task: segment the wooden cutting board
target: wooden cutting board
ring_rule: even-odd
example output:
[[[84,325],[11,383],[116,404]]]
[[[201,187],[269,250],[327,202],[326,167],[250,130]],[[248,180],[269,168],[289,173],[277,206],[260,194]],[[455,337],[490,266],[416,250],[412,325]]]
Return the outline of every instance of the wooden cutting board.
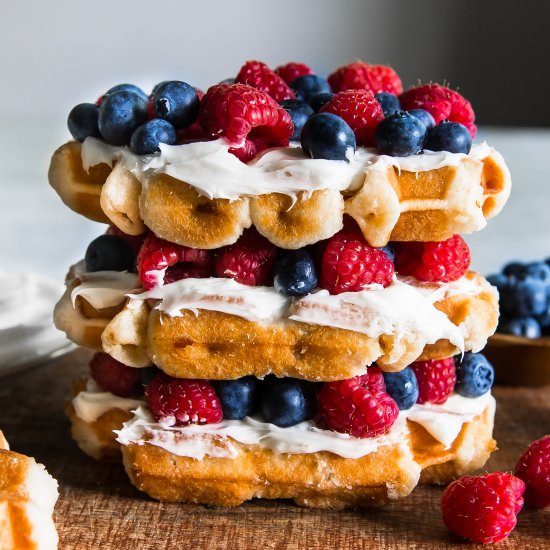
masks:
[[[55,514],[62,549],[225,549],[237,550],[260,549],[409,549],[432,548],[473,549],[478,545],[463,543],[447,531],[440,518],[441,487],[419,487],[407,498],[375,510],[332,511],[304,509],[284,501],[254,501],[234,509],[207,508],[195,505],[157,503],[131,486],[120,464],[97,463],[83,454],[69,436],[69,424],[62,412],[62,403],[74,379],[84,370],[90,353],[78,350],[48,365],[0,380],[0,424],[13,450],[36,457],[60,483],[60,495]],[[495,434],[500,450],[494,453],[486,471],[511,470],[523,449],[533,440],[550,432],[550,386],[542,388],[494,388],[498,404]],[[517,528],[508,540],[498,545],[499,549],[517,548],[534,550],[550,548],[550,512],[525,510],[520,514]]]

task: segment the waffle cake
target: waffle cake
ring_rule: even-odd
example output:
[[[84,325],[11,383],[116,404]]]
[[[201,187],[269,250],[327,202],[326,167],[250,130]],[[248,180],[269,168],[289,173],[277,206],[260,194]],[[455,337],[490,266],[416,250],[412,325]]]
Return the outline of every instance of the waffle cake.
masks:
[[[398,97],[377,89],[345,90],[313,102],[308,86],[328,93],[328,83],[316,75],[298,75],[291,87],[264,64],[248,62],[234,82],[211,87],[205,94],[180,81],[161,82],[150,96],[126,83],[106,92],[96,104],[79,104],[68,117],[73,139],[53,153],[48,180],[68,207],[89,218],[111,224],[106,234],[91,242],[82,261],[69,269],[65,293],[54,310],[54,324],[76,342],[95,351],[88,376],[78,381],[65,407],[74,438],[83,451],[97,459],[122,460],[132,484],[155,499],[235,507],[250,498],[288,498],[303,506],[330,508],[377,504],[408,495],[418,483],[444,483],[483,466],[496,444],[492,437],[495,402],[491,394],[492,368],[480,352],[498,323],[498,293],[482,276],[469,270],[469,249],[459,234],[478,231],[501,210],[510,193],[510,175],[501,155],[485,143],[471,144],[476,130],[471,105],[457,93],[440,86],[447,103],[421,104],[425,86],[409,112],[400,110]]]

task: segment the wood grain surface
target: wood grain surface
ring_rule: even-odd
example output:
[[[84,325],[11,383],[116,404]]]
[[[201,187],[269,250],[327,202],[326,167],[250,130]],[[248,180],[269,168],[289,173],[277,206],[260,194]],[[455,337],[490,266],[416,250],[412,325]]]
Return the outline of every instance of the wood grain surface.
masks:
[[[240,549],[384,549],[463,548],[474,549],[477,545],[463,543],[447,531],[440,518],[441,487],[418,487],[410,497],[381,508],[370,510],[329,511],[305,509],[283,501],[254,501],[234,509],[207,508],[195,505],[157,503],[137,491],[129,482],[120,464],[97,463],[83,454],[69,436],[69,424],[62,412],[62,403],[74,378],[85,369],[89,353],[78,350],[48,365],[0,380],[0,424],[13,450],[36,457],[60,483],[60,495],[55,514],[62,549]],[[550,432],[550,386],[543,388],[497,387],[494,392],[498,402],[495,434],[499,447],[486,467],[487,471],[511,470],[521,451],[533,440]],[[525,510],[520,514],[517,528],[508,540],[498,545],[499,549],[517,548],[534,550],[550,548],[550,512]]]

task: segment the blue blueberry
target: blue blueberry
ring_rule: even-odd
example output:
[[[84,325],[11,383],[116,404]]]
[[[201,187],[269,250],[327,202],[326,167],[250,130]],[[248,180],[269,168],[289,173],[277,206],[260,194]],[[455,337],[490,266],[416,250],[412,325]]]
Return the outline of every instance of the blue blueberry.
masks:
[[[258,405],[258,379],[252,376],[246,376],[241,379],[213,381],[212,383],[220,401],[224,419],[233,420],[239,420],[254,413],[257,409]]]
[[[151,154],[159,150],[159,144],[164,143],[170,145],[176,143],[176,132],[173,126],[168,122],[162,119],[153,119],[138,127],[132,134],[130,142],[130,148],[137,154],[142,155]]]
[[[456,380],[455,390],[459,395],[470,398],[478,397],[488,392],[492,387],[494,380],[494,370],[491,364],[483,354],[466,352],[463,357],[455,360],[457,382]]]
[[[311,254],[305,249],[297,250],[281,250],[277,259],[274,282],[275,289],[280,293],[291,296],[301,296],[307,294],[317,287],[318,279],[313,258]]]
[[[181,81],[169,81],[161,84],[155,91],[153,95],[153,103],[155,111],[158,117],[168,121],[177,129],[188,126],[194,122],[198,115],[200,103],[198,96],[193,87],[186,83]]]
[[[331,89],[327,81],[319,76],[312,74],[307,75],[303,75],[296,78],[289,86],[295,91],[298,98],[308,103],[315,96],[321,93],[330,93]]]
[[[397,404],[400,410],[406,410],[412,407],[418,399],[419,391],[417,380],[414,372],[410,367],[406,367],[405,369],[399,372],[383,372],[384,381],[386,386],[386,391]]]
[[[318,113],[322,106],[329,102],[333,98],[334,94],[330,92],[325,92],[314,95],[309,101],[309,104],[315,113]]]
[[[302,148],[306,154],[312,158],[349,161],[347,157],[348,150],[352,148],[354,152],[356,148],[356,141],[354,133],[348,124],[341,118],[331,113],[321,113],[315,115],[308,120],[303,127],[300,139]]]
[[[159,368],[155,366],[148,367],[139,369],[140,378],[140,382],[142,386],[147,386],[152,380],[155,376],[161,372]]]
[[[136,265],[136,255],[127,240],[119,236],[109,235],[105,234],[98,237],[91,242],[88,247],[85,254],[85,266],[87,272],[108,271],[135,271]]]
[[[426,127],[428,131],[435,127],[436,125],[434,117],[427,111],[423,109],[414,109],[406,112],[412,115],[419,119]]]
[[[236,78],[232,77],[231,78],[227,78],[219,82],[219,84],[234,84],[236,80]]]
[[[158,89],[161,86],[167,82],[169,81],[162,81],[154,85],[151,95],[155,95],[154,94]]]
[[[459,123],[453,122],[442,121],[428,132],[427,140],[424,148],[431,151],[447,151],[453,153],[462,153],[467,154],[470,152],[472,144],[472,138],[468,129],[463,125]]]
[[[294,126],[294,130],[290,140],[293,141],[299,141],[301,132],[304,125],[307,121],[310,118],[315,114],[314,110],[306,103],[304,101],[296,99],[289,99],[281,102],[280,104],[290,115]]]
[[[531,317],[541,314],[546,310],[548,303],[548,299],[546,286],[541,280],[530,277],[511,281],[510,284],[504,287],[500,291],[500,303],[503,313],[510,318],[519,317]]]
[[[514,261],[507,264],[503,267],[502,273],[508,277],[517,277],[521,276],[524,272],[525,266],[523,263]]]
[[[124,83],[125,84],[120,84],[113,87],[108,90],[104,95],[104,96],[121,91],[130,91],[135,93],[139,96],[146,101],[148,101],[148,97],[146,93],[139,87],[132,84]]]
[[[315,384],[290,378],[286,378],[278,379],[273,377],[269,377],[263,382],[262,402],[261,407],[264,418],[266,422],[274,424],[280,427],[289,427],[310,419],[315,415],[316,409],[316,398]]]
[[[522,273],[518,275],[519,280],[520,279],[531,277],[540,281],[547,287],[550,285],[550,267],[544,262],[532,262],[525,265]]]
[[[90,103],[83,103],[77,105],[70,111],[67,122],[69,130],[75,140],[82,142],[88,137],[101,137],[98,124],[99,110],[98,105]]]
[[[549,304],[545,311],[537,316],[536,319],[539,324],[545,333],[546,331],[547,333],[547,329],[550,329],[550,301]]]
[[[128,91],[119,91],[105,96],[99,109],[99,130],[105,141],[113,145],[128,145],[133,131],[147,120],[147,101],[134,92]]]
[[[396,95],[386,92],[380,92],[374,95],[381,106],[385,117],[391,116],[397,112],[401,111],[401,105],[399,99]]]
[[[393,263],[395,259],[395,252],[393,243],[389,242],[386,246],[380,248],[388,257]]]
[[[498,329],[500,333],[512,335],[529,338],[539,338],[541,335],[541,328],[538,322],[533,317],[520,317],[518,318],[510,319],[500,324]]]
[[[486,277],[487,281],[492,285],[496,287],[499,291],[505,287],[509,284],[509,278],[505,275],[501,273],[495,273],[497,274],[492,274]]]
[[[426,137],[427,130],[423,123],[415,117],[405,112],[400,111],[386,118],[377,125],[375,132],[376,140],[378,148],[382,154],[393,156],[404,156],[415,155],[421,151]]]

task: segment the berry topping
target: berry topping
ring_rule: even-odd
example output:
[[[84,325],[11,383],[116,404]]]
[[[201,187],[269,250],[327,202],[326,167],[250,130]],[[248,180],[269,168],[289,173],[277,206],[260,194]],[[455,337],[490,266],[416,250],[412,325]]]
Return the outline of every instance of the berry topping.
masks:
[[[164,143],[170,145],[176,143],[176,132],[173,126],[165,120],[161,119],[153,119],[138,127],[132,134],[130,142],[130,148],[137,154],[142,155],[151,154],[159,150],[159,144]]]
[[[216,265],[215,270],[218,277],[229,277],[242,284],[253,286],[269,286],[273,285],[273,280],[277,251],[276,247],[253,229],[246,230],[238,241],[234,244],[221,249]]]
[[[147,95],[142,89],[135,85],[127,83],[123,83],[112,87],[105,93],[102,99],[107,95],[121,91],[129,91],[135,93],[143,99],[145,100],[149,99]]]
[[[324,384],[319,394],[319,424],[337,432],[349,434],[354,437],[364,438],[373,437],[387,433],[397,418],[399,409],[396,403],[380,386],[380,377],[376,376],[372,382],[368,373],[351,379]],[[375,369],[379,370],[375,367],[371,367],[367,370]]]
[[[318,280],[313,257],[306,249],[301,249],[297,250],[281,250],[278,256],[276,266],[274,282],[274,286],[277,291],[288,296],[301,296],[307,294],[317,287]]]
[[[67,122],[68,128],[71,134],[75,140],[82,142],[88,137],[94,137],[99,138],[100,134],[98,124],[99,108],[96,104],[88,103],[84,103],[77,105],[70,111]]]
[[[517,463],[515,469],[514,474],[526,484],[525,501],[528,506],[535,508],[546,508],[550,507],[550,435],[546,435],[530,444],[527,450],[522,454]]]
[[[498,332],[515,336],[533,339],[541,337],[542,331],[539,323],[534,317],[519,317],[512,319],[500,319],[498,327]]]
[[[330,92],[326,92],[324,93],[320,93],[315,95],[310,99],[309,103],[315,113],[318,113],[323,106],[331,100],[334,95]]]
[[[453,482],[445,489],[442,499],[442,514],[444,523],[454,534],[478,543],[484,544],[498,542],[506,539],[516,525],[517,520],[516,516],[523,506],[523,493],[526,485],[519,478],[506,473],[496,472],[485,475],[477,476],[465,476]]]
[[[308,104],[301,100],[295,99],[289,99],[281,102],[280,104],[289,114],[292,120],[294,128],[293,134],[290,138],[291,141],[299,141],[302,130],[304,125],[307,121],[310,118],[315,114],[312,108]]]
[[[208,424],[220,422],[223,416],[220,402],[211,384],[204,380],[184,379],[173,378],[161,372],[146,386],[145,395],[147,403],[156,420],[163,425],[172,426],[186,426],[192,424]]]
[[[492,366],[483,354],[466,352],[461,359],[458,355],[455,361],[457,382],[455,388],[456,393],[465,397],[472,398],[480,396],[490,391],[494,380],[494,370]]]
[[[228,380],[212,381],[213,386],[220,401],[224,419],[231,420],[239,420],[254,413],[257,409],[258,405],[258,380],[252,376],[247,376],[234,380]]]
[[[133,131],[147,120],[147,106],[148,100],[133,92],[124,90],[105,95],[99,109],[99,115],[98,122],[99,130],[104,140],[108,143],[114,145],[128,145]]]
[[[426,126],[427,130],[434,128],[436,124],[433,116],[427,111],[423,109],[413,109],[406,112],[418,119]]]
[[[384,252],[392,262],[394,262],[395,256],[395,252],[393,243],[389,242],[388,244],[383,247],[379,249]]]
[[[160,373],[162,372],[158,367],[154,366],[148,366],[150,367],[139,368],[140,380],[140,384],[145,387]]]
[[[453,357],[445,359],[437,360],[419,361],[412,363],[409,367],[414,371],[417,380],[419,393],[417,402],[420,404],[427,403],[440,404],[445,403],[454,390],[456,379],[456,371]]]
[[[195,89],[187,83],[180,81],[169,81],[161,84],[157,87],[153,95],[153,102],[155,111],[159,118],[166,120],[176,128],[182,128],[191,125],[197,118],[200,104],[198,95]]]
[[[407,366],[405,369],[399,372],[384,372],[383,376],[387,393],[397,404],[400,410],[406,410],[411,408],[418,400],[419,390],[417,380],[413,370]]]
[[[279,76],[289,85],[297,78],[301,76],[313,74],[312,68],[303,63],[290,62],[275,69],[275,73]]]
[[[342,118],[350,126],[354,133],[357,141],[358,146],[375,146],[375,128],[384,118],[384,114],[379,103],[375,98],[372,92],[365,90],[350,90],[338,93],[327,103],[320,110],[321,113],[332,113]]]
[[[370,65],[362,61],[358,61],[342,67],[338,69],[328,77],[328,81],[332,89],[335,93],[351,89],[359,89],[372,91],[372,93],[387,92],[398,95],[402,92],[402,84],[400,79],[396,72],[391,68],[383,65]]]
[[[140,390],[140,369],[129,367],[116,360],[106,353],[99,352],[94,354],[89,364],[91,375],[100,388],[105,391],[121,397],[131,397],[139,394]]]
[[[375,94],[375,98],[379,103],[382,108],[385,117],[392,115],[396,112],[402,110],[399,99],[396,95],[386,92],[380,92]]]
[[[98,237],[91,242],[87,248],[85,255],[85,267],[87,272],[108,271],[135,271],[136,265],[136,255],[129,242],[123,237],[105,234]]]
[[[332,294],[339,294],[345,292],[357,292],[374,283],[387,287],[393,282],[394,274],[394,266],[390,259],[382,250],[374,248],[367,244],[361,234],[339,232],[331,238],[323,254],[320,286],[328,290]]]
[[[105,233],[108,235],[112,235],[124,238],[130,245],[136,256],[137,256],[146,236],[146,233],[139,235],[130,235],[125,233],[117,227],[113,225],[110,225]]]
[[[465,274],[470,264],[470,254],[468,246],[459,235],[455,235],[448,240],[439,242],[395,242],[395,264],[397,272],[403,275],[410,275],[421,281],[432,282],[449,282],[457,280]]]
[[[260,151],[268,147],[287,146],[293,131],[292,119],[285,109],[280,106],[266,93],[243,84],[222,84],[211,87],[204,96],[200,106],[199,119],[204,130],[212,137],[224,136],[234,148],[229,150],[244,162],[250,160]]]
[[[446,120],[463,124],[467,128],[471,135],[472,139],[475,138],[477,129],[474,123],[475,117],[471,104],[462,96],[457,92],[438,84],[431,84],[415,87],[405,92],[400,96],[401,104],[404,109],[409,111],[413,109],[423,109],[429,112],[434,118],[436,123]]]
[[[462,124],[454,122],[442,121],[429,131],[427,140],[425,146],[426,150],[437,151],[448,151],[452,153],[460,153],[467,154],[470,152],[472,144],[472,138],[467,128]]]
[[[427,130],[424,124],[417,118],[405,112],[400,111],[385,118],[376,128],[375,132],[377,147],[382,154],[401,157],[418,154],[422,149],[427,135]]]
[[[208,250],[190,248],[163,240],[150,233],[144,242],[137,257],[138,273],[143,286],[146,290],[182,279],[189,278],[203,278],[210,277],[213,272],[214,257],[212,252]]]
[[[300,76],[291,83],[291,87],[295,92],[298,98],[309,103],[313,97],[322,93],[330,93],[331,91],[329,84],[326,80],[314,74]]]
[[[354,152],[356,148],[356,140],[353,131],[343,119],[336,115],[328,113],[320,113],[313,116],[304,124],[300,137],[301,146],[305,153],[312,158],[316,158],[349,162],[347,155],[351,148]]]
[[[245,84],[262,91],[266,93],[273,98],[277,103],[287,99],[294,99],[296,96],[294,92],[280,76],[274,72],[264,63],[257,61],[247,61],[240,70],[236,78],[236,83]]]

